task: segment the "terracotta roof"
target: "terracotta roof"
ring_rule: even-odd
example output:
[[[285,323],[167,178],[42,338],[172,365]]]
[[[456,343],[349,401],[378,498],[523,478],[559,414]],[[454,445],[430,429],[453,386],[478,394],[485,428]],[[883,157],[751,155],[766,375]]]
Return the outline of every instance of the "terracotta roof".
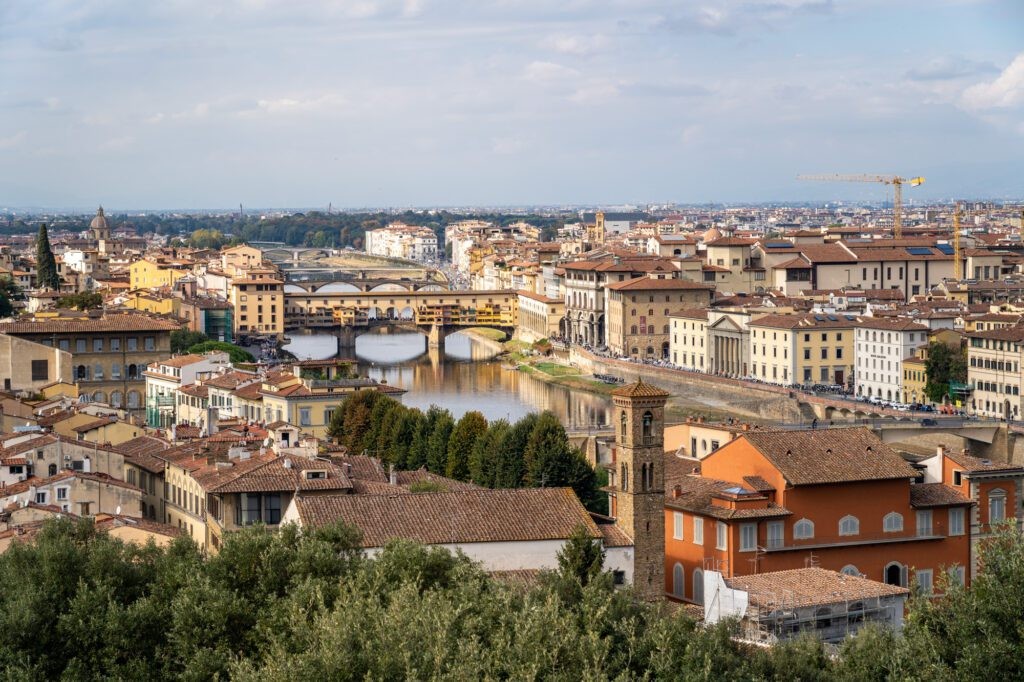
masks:
[[[873,329],[892,331],[928,331],[928,327],[914,322],[910,319],[893,317],[859,317],[857,321],[857,326]]]
[[[615,291],[630,291],[637,290],[641,291],[654,290],[713,290],[715,286],[685,279],[677,278],[654,278],[646,276],[609,284],[605,288]]]
[[[203,381],[204,385],[226,389],[234,389],[241,383],[258,380],[258,376],[251,373],[235,370],[219,375],[214,376]]]
[[[443,487],[443,491],[451,492],[461,490],[480,490],[481,487],[469,482],[464,482],[442,476],[429,471],[423,468],[417,470],[395,471],[397,485],[407,487],[419,483],[431,483]]]
[[[996,462],[986,459],[975,457],[966,452],[961,451],[959,452],[947,451],[946,456],[961,467],[968,472],[976,472],[980,473],[995,472],[1001,472],[1024,473],[1024,467],[1013,464]]]
[[[353,485],[340,467],[328,461],[299,456],[275,456],[274,458],[242,471],[236,476],[227,476],[228,480],[220,481],[228,470],[222,467],[212,466],[213,476],[206,476],[206,472],[196,472],[193,476],[207,491],[219,493],[259,492],[330,491],[349,490]],[[306,472],[325,472],[322,478],[311,478]]]
[[[787,329],[804,329],[811,330],[821,328],[853,328],[857,322],[855,318],[841,314],[769,314],[750,320],[748,326],[752,326]]]
[[[998,329],[974,332],[967,335],[971,338],[990,339],[994,340],[1007,341],[1019,343],[1024,341],[1024,326],[1015,326],[1011,327],[1005,327]]]
[[[691,319],[708,320],[708,310],[705,308],[700,308],[698,309],[690,309],[682,310],[672,314],[670,317],[675,317]]]
[[[592,538],[601,538],[601,532],[570,488],[494,489],[437,493],[424,493],[401,495],[337,495],[297,496],[294,500],[303,524],[315,526],[342,520],[362,530],[362,547],[379,547],[394,539],[407,539],[426,544],[435,544],[564,540],[581,524]]]
[[[378,459],[363,455],[344,455],[331,457],[333,462],[343,468],[349,478],[368,481],[388,482],[388,474]]]
[[[612,390],[612,396],[633,397],[667,397],[671,394],[652,384],[646,383],[640,378],[635,383]]]
[[[926,483],[924,484],[915,484],[910,487],[910,498],[911,506],[918,508],[964,505],[974,504],[954,489],[942,483]]]
[[[114,446],[125,457],[125,461],[133,464],[151,473],[162,473],[165,467],[164,461],[153,454],[171,448],[170,444],[163,440],[151,436],[143,435]]]
[[[165,319],[138,314],[109,314],[99,318],[60,319],[29,321],[19,321],[0,323],[0,333],[19,334],[64,333],[87,333],[121,331],[173,331],[180,328],[180,323]]]
[[[887,479],[912,479],[918,474],[903,458],[866,428],[844,428],[840,429],[819,429],[792,431],[753,431],[745,432],[709,457],[728,456],[729,447],[744,439],[766,457],[791,485],[811,485]]]
[[[794,608],[831,605],[881,597],[909,595],[909,589],[855,576],[849,576],[838,572],[820,568],[801,568],[725,579],[729,588],[747,591],[750,606],[784,606]]]
[[[187,354],[185,355],[180,355],[156,362],[150,364],[161,366],[165,366],[175,368],[181,368],[196,363],[201,362],[207,359],[204,355],[194,354]]]
[[[132,527],[150,533],[168,536],[174,538],[183,534],[183,530],[171,525],[145,519],[121,515],[97,514],[95,518],[95,525],[98,530],[106,532],[119,527]]]
[[[717,247],[742,246],[750,246],[756,243],[757,240],[752,238],[724,237],[719,237],[719,238],[704,242],[706,246]]]
[[[634,546],[634,541],[620,528],[613,523],[598,523],[597,526],[601,534],[604,547],[630,547]]]
[[[665,505],[670,508],[682,510],[722,520],[762,518],[779,518],[792,514],[789,510],[769,501],[757,492],[734,483],[696,475],[686,475],[682,476],[666,475],[666,494]],[[713,504],[712,500],[726,491],[738,491],[749,499],[764,501],[764,507],[732,509],[725,506]],[[677,497],[675,488],[679,488]]]
[[[108,418],[106,417],[102,417],[72,428],[77,433],[83,433],[115,423],[119,420],[113,417]]]

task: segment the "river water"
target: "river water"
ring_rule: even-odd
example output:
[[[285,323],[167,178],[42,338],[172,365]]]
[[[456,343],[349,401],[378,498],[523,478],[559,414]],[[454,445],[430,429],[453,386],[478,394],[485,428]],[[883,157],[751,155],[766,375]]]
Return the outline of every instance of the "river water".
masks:
[[[520,372],[503,368],[493,348],[461,332],[447,337],[443,352],[427,348],[425,336],[417,333],[368,333],[357,338],[354,356],[340,356],[357,361],[359,374],[408,389],[401,402],[425,410],[432,404],[448,409],[457,418],[469,410],[481,411],[489,420],[503,418],[513,421],[531,412],[552,410],[568,428],[585,428],[609,423],[610,402],[606,397],[547,383]],[[326,359],[337,355],[336,337],[329,334],[292,334],[284,348],[300,359]]]

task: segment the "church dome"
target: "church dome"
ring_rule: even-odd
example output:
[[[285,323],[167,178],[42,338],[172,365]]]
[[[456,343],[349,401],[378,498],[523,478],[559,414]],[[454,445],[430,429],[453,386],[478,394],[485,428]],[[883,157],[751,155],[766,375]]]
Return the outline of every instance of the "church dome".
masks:
[[[712,227],[703,234],[703,240],[705,243],[708,242],[713,241],[722,237],[722,232],[716,227]]]
[[[100,206],[97,211],[96,215],[92,220],[90,224],[90,230],[109,230],[109,226],[106,218],[105,217],[103,208]]]

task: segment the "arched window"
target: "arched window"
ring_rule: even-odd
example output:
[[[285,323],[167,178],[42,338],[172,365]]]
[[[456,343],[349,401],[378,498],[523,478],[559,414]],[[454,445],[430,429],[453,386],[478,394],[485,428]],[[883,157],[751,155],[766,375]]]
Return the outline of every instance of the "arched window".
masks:
[[[135,364],[129,364],[127,368],[127,379],[138,379],[138,366]]]
[[[884,581],[886,584],[906,587],[906,568],[898,562],[892,562],[884,568]]]
[[[847,617],[848,623],[852,624],[861,623],[864,619],[864,606],[863,602],[858,601],[849,604],[847,611]]]
[[[883,520],[883,526],[884,532],[899,532],[903,531],[903,516],[896,512],[892,512],[886,514]]]
[[[112,391],[110,398],[110,402],[111,406],[116,407],[122,407],[123,399],[123,394],[119,391]]]
[[[55,464],[49,464],[48,467],[48,476],[52,477],[56,475],[58,470],[57,465]]]
[[[653,443],[653,413],[647,410],[642,417],[642,436],[645,445]]]
[[[106,394],[102,391],[98,391],[93,394],[92,399],[95,402],[99,402],[101,403],[106,402]]]
[[[624,439],[627,435],[627,416],[624,410],[620,417],[620,423],[621,435]]]
[[[140,396],[138,391],[132,390],[127,392],[127,407],[130,409],[134,409],[139,407],[140,400]]]
[[[699,568],[694,570],[693,575],[693,591],[692,589],[693,600],[695,603],[703,605],[704,599],[703,571]]]
[[[77,365],[75,372],[75,376],[76,380],[88,380],[88,369],[86,365]]]
[[[856,516],[848,515],[839,520],[839,535],[842,536],[859,535],[859,520]]]
[[[1000,488],[996,488],[989,491],[988,496],[988,520],[989,524],[998,523],[1006,518],[1006,491]]]
[[[151,504],[150,503],[149,508],[148,518],[152,520],[156,520],[156,515],[155,506]]]
[[[814,537],[814,523],[810,520],[805,518],[794,524],[793,533],[793,537],[798,540],[805,539],[810,539]]]
[[[830,607],[821,607],[815,610],[815,625],[816,629],[827,629],[831,627],[832,623],[832,612]]]
[[[682,600],[685,596],[685,576],[683,566],[677,562],[673,568],[673,595],[677,598]]]
[[[637,325],[632,325],[629,333],[634,334],[634,335],[638,333],[638,329]]]
[[[841,574],[854,577],[858,577],[861,575],[857,567],[851,564],[848,564],[841,569]]]
[[[647,486],[648,489],[654,489],[654,463],[650,463],[648,466],[647,473],[648,477]]]

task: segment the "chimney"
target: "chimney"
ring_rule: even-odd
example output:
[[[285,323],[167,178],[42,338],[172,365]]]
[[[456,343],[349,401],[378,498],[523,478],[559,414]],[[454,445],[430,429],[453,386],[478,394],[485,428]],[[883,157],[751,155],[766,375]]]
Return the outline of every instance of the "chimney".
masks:
[[[936,453],[940,458],[940,459],[945,457],[946,451],[945,446],[941,444],[939,444],[936,449]]]
[[[750,424],[748,423],[743,423],[742,426],[742,430],[745,431],[749,431],[750,429]]]
[[[680,497],[681,495],[681,487],[680,485],[676,485],[673,489],[673,498],[675,499]]]
[[[392,485],[398,485],[398,480],[397,473],[393,464],[389,466],[389,483]]]

